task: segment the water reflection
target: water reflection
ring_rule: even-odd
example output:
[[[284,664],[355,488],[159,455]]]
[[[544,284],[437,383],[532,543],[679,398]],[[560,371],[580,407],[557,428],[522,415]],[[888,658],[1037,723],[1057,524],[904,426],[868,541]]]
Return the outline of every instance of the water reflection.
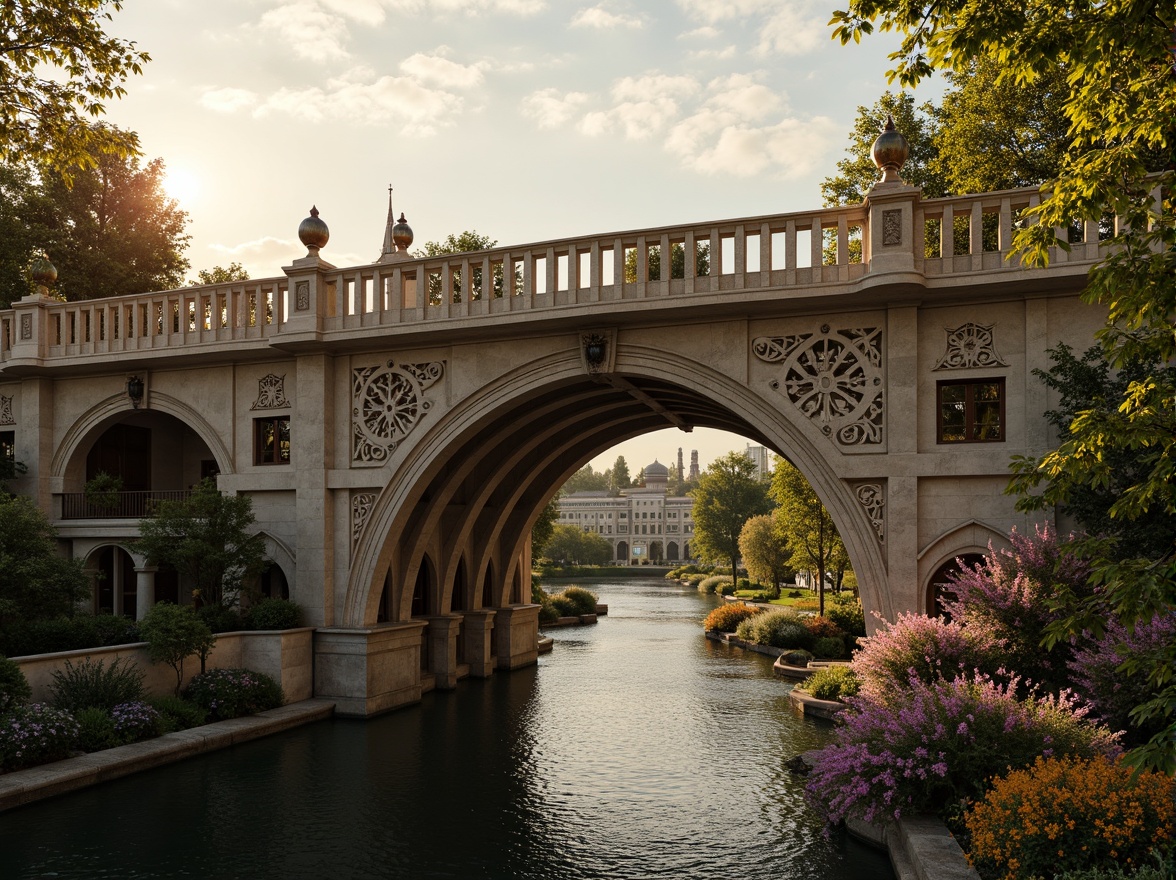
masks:
[[[800,784],[781,766],[790,756],[826,741],[829,728],[794,715],[767,659],[707,643],[698,629],[709,603],[695,592],[653,581],[595,586],[611,613],[596,627],[551,630],[557,647],[537,668],[461,684],[456,692],[430,694],[421,705],[368,721],[330,721],[4,814],[0,821],[0,875],[7,877],[210,877],[603,878],[726,876],[871,880],[892,877],[885,856],[851,842],[827,839],[803,804]]]

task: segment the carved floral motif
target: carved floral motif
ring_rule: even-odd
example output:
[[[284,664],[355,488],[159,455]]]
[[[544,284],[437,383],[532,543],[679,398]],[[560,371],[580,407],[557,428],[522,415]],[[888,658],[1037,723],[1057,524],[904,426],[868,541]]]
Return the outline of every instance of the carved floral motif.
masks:
[[[902,242],[902,209],[893,210],[883,210],[882,215],[882,227],[883,231],[882,244],[886,246],[900,246]]]
[[[259,380],[259,391],[257,400],[251,406],[251,410],[267,409],[287,407],[291,405],[284,393],[284,375],[268,374]]]
[[[377,495],[373,493],[364,492],[353,495],[351,503],[351,545],[353,553],[361,533],[372,511]]]
[[[296,293],[295,298],[295,307],[296,311],[307,311],[310,307],[310,294],[308,281],[297,281],[295,289]]]
[[[1007,362],[996,352],[994,345],[993,330],[994,324],[983,324],[968,322],[955,329],[944,328],[947,335],[945,352],[934,368],[936,370],[999,366],[1008,366]]]
[[[882,374],[881,328],[861,328],[833,330],[824,324],[818,333],[806,333],[777,337],[758,337],[753,342],[753,353],[764,362],[782,364],[783,382],[773,382],[774,389],[782,386],[787,397],[828,436],[834,436],[839,444],[852,447],[881,444],[884,432],[884,396]]]
[[[443,373],[443,364],[439,362],[397,365],[390,360],[385,367],[380,365],[353,370],[352,418],[353,436],[353,462],[379,463],[387,460],[388,456],[413,429],[432,404],[424,398],[424,392],[439,380]]]
[[[0,396],[0,425],[15,425],[12,406],[13,398],[9,396]]]
[[[881,483],[864,483],[857,486],[855,496],[865,510],[878,537],[879,541],[885,541],[885,503],[884,488]]]

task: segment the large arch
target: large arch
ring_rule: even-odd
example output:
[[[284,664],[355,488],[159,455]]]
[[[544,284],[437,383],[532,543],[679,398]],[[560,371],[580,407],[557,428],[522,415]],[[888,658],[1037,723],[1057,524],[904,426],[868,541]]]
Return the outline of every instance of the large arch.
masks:
[[[576,336],[573,345],[518,367],[500,381],[460,401],[417,440],[378,497],[358,542],[344,600],[343,624],[360,627],[375,621],[385,570],[397,573],[393,585],[399,621],[405,619],[406,587],[413,585],[425,552],[436,551],[441,530],[455,538],[447,556],[455,561],[467,545],[479,549],[471,568],[481,572],[492,558],[502,578],[494,591],[504,605],[516,574],[528,528],[551,493],[585,461],[613,444],[674,422],[735,430],[783,453],[804,473],[840,528],[858,575],[865,607],[891,613],[885,590],[886,576],[881,541],[851,489],[836,473],[840,455],[801,415],[724,374],[681,353],[639,345],[618,345],[614,373],[597,377],[586,375]],[[528,467],[519,468],[516,452],[527,437],[547,434],[559,441],[530,443]]]

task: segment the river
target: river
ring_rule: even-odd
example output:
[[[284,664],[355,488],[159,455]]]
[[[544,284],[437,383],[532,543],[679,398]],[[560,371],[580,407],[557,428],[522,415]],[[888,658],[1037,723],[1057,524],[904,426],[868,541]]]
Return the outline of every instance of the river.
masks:
[[[556,648],[534,668],[460,683],[456,691],[428,693],[422,703],[367,721],[335,719],[0,814],[0,877],[117,878],[578,878],[717,877],[893,880],[887,856],[839,835],[827,836],[803,802],[802,783],[784,768],[786,759],[829,740],[830,725],[798,716],[788,705],[786,684],[772,676],[771,659],[706,641],[699,624],[715,600],[659,579],[589,585],[611,609],[596,626],[550,629]]]

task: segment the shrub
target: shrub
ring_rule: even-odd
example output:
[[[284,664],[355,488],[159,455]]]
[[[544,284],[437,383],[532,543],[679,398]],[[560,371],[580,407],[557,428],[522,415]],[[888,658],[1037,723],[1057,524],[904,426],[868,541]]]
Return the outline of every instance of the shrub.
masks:
[[[564,617],[579,616],[578,605],[560,593],[550,597],[548,603],[555,612],[558,617]]]
[[[758,644],[784,649],[811,649],[815,640],[800,618],[789,610],[770,611],[741,623],[736,631],[739,638]]]
[[[845,655],[845,642],[841,637],[835,636],[816,638],[812,648],[812,650],[815,656],[822,659],[833,660],[837,660],[842,659]]]
[[[279,598],[265,598],[251,606],[246,616],[246,627],[251,630],[281,630],[294,628],[302,626],[302,609],[298,604],[288,600]]]
[[[834,824],[852,815],[868,822],[922,812],[944,815],[952,813],[963,800],[983,797],[988,779],[1000,773],[1030,765],[1037,756],[1055,754],[1088,757],[1117,752],[1116,735],[1083,719],[1085,711],[1067,696],[1016,698],[1016,680],[1002,685],[980,676],[927,683],[914,677],[887,706],[867,699],[863,680],[862,696],[848,700],[851,708],[842,714],[835,742],[816,753],[814,768],[806,787],[812,804]]]
[[[1140,866],[1172,840],[1176,797],[1176,786],[1169,775],[1144,771],[1135,776],[1124,764],[1103,759],[1038,758],[1032,767],[1014,771],[994,781],[988,794],[968,812],[965,822],[971,837],[970,859],[984,877],[1014,879],[1034,875],[1052,876],[1063,871],[1095,868]]]
[[[240,615],[235,609],[221,605],[203,605],[196,613],[199,619],[206,624],[212,633],[218,633],[238,631],[244,629],[244,624]]]
[[[79,729],[77,721],[67,712],[39,703],[15,706],[6,716],[0,718],[0,770],[12,770],[66,758],[74,747],[78,737]]]
[[[801,689],[815,698],[826,700],[841,700],[846,697],[856,696],[860,688],[860,682],[848,666],[831,666],[818,669],[803,685]]]
[[[1068,665],[1071,681],[1085,702],[1091,706],[1092,714],[1112,729],[1125,731],[1126,745],[1142,744],[1163,728],[1164,722],[1158,717],[1141,725],[1133,722],[1129,715],[1132,709],[1158,697],[1158,688],[1144,675],[1131,675],[1120,672],[1119,668],[1129,656],[1151,665],[1145,658],[1158,655],[1176,640],[1176,617],[1168,616],[1137,623],[1132,632],[1115,620],[1109,621],[1103,637],[1076,651]]]
[[[751,590],[752,586],[751,581],[747,578],[739,578],[736,585],[737,590]]]
[[[811,652],[804,650],[794,650],[782,654],[780,659],[786,664],[794,667],[805,668],[811,660],[815,659]]]
[[[148,703],[143,701],[133,701],[116,705],[111,712],[114,728],[120,743],[130,743],[158,736],[161,731],[161,713]]]
[[[706,579],[709,575],[699,572],[698,573],[694,573],[687,576],[687,580],[692,586],[698,587],[701,582]]]
[[[799,599],[804,595],[801,591],[797,590],[792,590],[787,594],[788,598],[795,599]]]
[[[112,748],[120,744],[112,717],[107,710],[99,707],[87,707],[73,713],[79,729],[76,745],[78,749],[87,752],[93,752]]]
[[[856,637],[866,637],[866,632],[864,614],[860,600],[852,596],[847,598],[836,598],[826,603],[825,617],[845,633]]]
[[[1058,599],[1089,596],[1087,581],[1090,566],[1074,554],[1066,552],[1066,544],[1047,526],[1038,528],[1034,536],[1021,534],[1014,529],[1010,534],[1011,549],[998,551],[990,548],[983,563],[949,576],[949,597],[943,604],[944,610],[970,630],[983,633],[990,641],[1002,643],[1006,666],[1033,683],[1044,685],[1055,691],[1067,686],[1066,662],[1070,659],[1071,648],[1068,640],[1060,640],[1048,651],[1041,647],[1046,628],[1064,614]]]
[[[108,667],[103,660],[95,661],[87,658],[76,666],[66,659],[63,670],[52,671],[52,702],[55,707],[75,714],[84,709],[97,708],[107,713],[117,704],[142,699],[144,674],[128,658],[116,658]]]
[[[995,673],[1001,665],[1000,649],[983,632],[977,633],[957,622],[915,614],[901,614],[893,624],[882,621],[877,633],[861,641],[853,662],[855,671],[862,683],[862,694],[875,702],[884,703],[900,697],[913,677],[927,684],[937,679],[951,679],[961,675],[971,678],[975,669],[987,674]]]
[[[576,609],[575,613],[578,615],[595,613],[598,599],[597,595],[581,587],[569,587],[563,591],[562,595],[566,599],[571,602]]]
[[[179,696],[183,678],[183,668],[185,660],[194,654],[200,654],[202,670],[207,656],[216,641],[209,627],[190,608],[165,602],[154,604],[140,625],[147,643],[150,658],[153,663],[162,662],[168,663],[176,673],[175,695]]]
[[[553,623],[558,620],[559,614],[551,604],[549,599],[540,604],[539,619],[539,623]]]
[[[148,704],[160,714],[160,734],[205,725],[208,713],[206,709],[189,701],[173,695],[148,698]]]
[[[1068,871],[1054,876],[1054,880],[1170,880],[1174,875],[1162,868],[1148,866],[1135,870],[1125,870],[1119,867],[1098,867],[1077,871]]]
[[[712,610],[703,622],[703,626],[706,631],[733,633],[743,621],[758,614],[763,613],[763,609],[751,607],[740,603],[729,603]]]
[[[0,715],[4,714],[9,708],[23,703],[31,698],[31,689],[19,665],[6,657],[0,656]]]
[[[107,614],[98,615],[77,614],[41,620],[14,619],[6,622],[0,634],[0,652],[10,656],[20,656],[76,650],[137,642],[140,637],[136,624],[128,619]]]
[[[698,590],[707,594],[715,593],[721,584],[734,584],[732,577],[728,575],[713,575],[700,580],[697,585]]]
[[[844,631],[835,623],[827,617],[814,615],[803,618],[802,621],[815,638],[831,637],[835,637],[839,638],[844,635]]]
[[[256,713],[281,706],[285,700],[280,685],[268,676],[244,669],[221,668],[209,670],[194,677],[185,692],[186,698],[209,712],[209,720],[222,720]]]
[[[719,583],[714,591],[720,596],[729,596],[733,595],[737,592],[735,584],[731,583]]]

